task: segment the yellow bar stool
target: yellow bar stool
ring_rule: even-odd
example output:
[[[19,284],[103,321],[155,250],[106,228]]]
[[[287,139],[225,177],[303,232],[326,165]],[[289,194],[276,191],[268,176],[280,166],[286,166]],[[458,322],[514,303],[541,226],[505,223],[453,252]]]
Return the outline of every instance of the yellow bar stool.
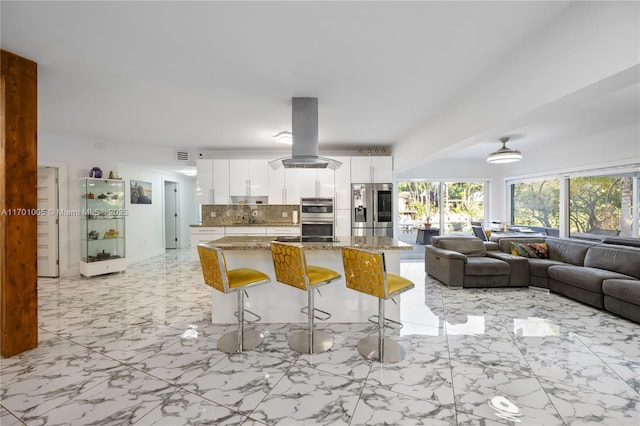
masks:
[[[396,329],[402,328],[402,323],[385,318],[385,301],[414,288],[414,283],[398,275],[386,272],[384,252],[366,250],[350,247],[343,247],[342,252],[343,262],[347,287],[378,298],[378,315],[370,316],[369,321],[378,324],[378,335],[365,337],[358,342],[358,350],[365,358],[385,363],[393,363],[402,360],[406,353],[404,348],[398,343],[390,339],[385,340],[384,331],[385,327]]]
[[[244,308],[244,297],[246,288],[271,282],[269,276],[257,270],[248,268],[242,268],[227,270],[225,257],[222,249],[206,243],[198,244],[198,250],[204,277],[206,284],[225,294],[233,292],[237,292],[237,310],[238,326],[237,331],[230,332],[219,338],[217,347],[221,351],[227,353],[241,353],[247,350],[251,350],[259,346],[264,341],[264,335],[253,329],[244,330],[245,312],[256,318],[247,322],[253,323],[259,321],[262,317]]]
[[[324,331],[315,331],[314,319],[325,320],[330,319],[331,313],[314,308],[314,290],[321,286],[341,278],[340,274],[335,271],[321,266],[307,265],[305,253],[302,245],[271,242],[271,249],[275,273],[277,281],[306,291],[308,296],[308,305],[300,310],[308,316],[308,329],[292,334],[288,340],[290,348],[299,353],[312,354],[325,352],[333,346],[333,337]],[[324,316],[317,316],[318,312]]]

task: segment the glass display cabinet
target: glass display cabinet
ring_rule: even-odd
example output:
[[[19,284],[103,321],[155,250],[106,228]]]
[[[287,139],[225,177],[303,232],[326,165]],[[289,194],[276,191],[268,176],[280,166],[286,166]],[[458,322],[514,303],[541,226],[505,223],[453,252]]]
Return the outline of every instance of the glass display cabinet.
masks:
[[[125,184],[124,180],[91,178],[82,178],[81,183],[82,211],[80,212],[81,220],[81,254],[80,271],[83,276],[91,276],[123,271],[126,267],[125,248],[126,244],[125,225],[125,218],[127,214],[125,207]]]

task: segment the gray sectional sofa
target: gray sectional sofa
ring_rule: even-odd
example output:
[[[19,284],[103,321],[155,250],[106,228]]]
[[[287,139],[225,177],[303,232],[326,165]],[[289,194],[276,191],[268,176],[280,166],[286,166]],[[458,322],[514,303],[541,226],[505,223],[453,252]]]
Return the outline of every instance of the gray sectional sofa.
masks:
[[[461,237],[439,236],[432,238],[432,245],[425,247],[425,272],[447,285],[457,287],[495,287],[502,286],[517,287],[530,286],[547,288],[554,292],[595,307],[600,308],[640,323],[640,248],[574,239],[547,237],[505,237],[496,242],[469,241],[476,237]],[[546,243],[547,251],[545,258],[527,257],[511,254],[512,243],[521,244]],[[505,280],[505,269],[492,261],[502,262],[508,267]],[[494,273],[500,269],[500,276]]]
[[[429,264],[428,273],[440,281],[451,287],[503,287],[509,285],[510,265],[499,259],[488,257],[485,243],[476,237],[464,237],[432,236],[430,245],[425,246],[426,265]]]

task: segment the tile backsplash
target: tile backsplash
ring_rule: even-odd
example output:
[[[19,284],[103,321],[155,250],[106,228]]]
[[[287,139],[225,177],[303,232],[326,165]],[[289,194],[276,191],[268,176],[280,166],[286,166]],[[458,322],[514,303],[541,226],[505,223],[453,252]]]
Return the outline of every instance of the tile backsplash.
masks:
[[[267,225],[294,225],[293,220],[293,211],[299,212],[300,207],[298,204],[292,205],[269,205],[251,204],[241,205],[237,204],[229,205],[202,205],[202,226],[222,226],[262,224]]]

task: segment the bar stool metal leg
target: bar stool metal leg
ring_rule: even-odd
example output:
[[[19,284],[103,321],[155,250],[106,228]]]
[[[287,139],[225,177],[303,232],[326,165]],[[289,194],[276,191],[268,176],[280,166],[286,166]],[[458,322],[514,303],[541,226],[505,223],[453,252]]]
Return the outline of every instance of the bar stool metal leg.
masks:
[[[237,330],[227,333],[218,340],[218,344],[217,346],[220,351],[227,353],[240,353],[244,351],[254,349],[264,342],[264,335],[254,329],[244,330],[244,290],[238,290],[237,300],[238,312],[237,310],[238,323]]]
[[[322,331],[315,330],[315,311],[313,290],[307,291],[308,297],[308,313],[308,329],[303,331],[298,332],[291,335],[288,340],[290,348],[299,353],[314,354],[325,352],[333,346],[334,340],[332,336]]]
[[[405,358],[406,354],[404,347],[397,342],[391,339],[385,339],[384,333],[385,325],[385,299],[379,299],[378,320],[378,335],[369,336],[360,340],[357,346],[359,353],[366,358],[371,360],[378,361],[382,363],[393,363],[398,362]]]

